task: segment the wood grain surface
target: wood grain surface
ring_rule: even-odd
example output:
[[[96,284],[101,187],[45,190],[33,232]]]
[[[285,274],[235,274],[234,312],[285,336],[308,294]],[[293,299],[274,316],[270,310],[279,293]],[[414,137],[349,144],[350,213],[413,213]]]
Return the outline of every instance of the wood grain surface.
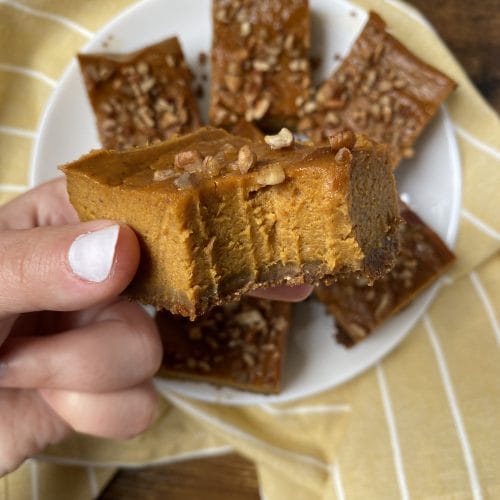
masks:
[[[157,500],[161,499],[178,500],[253,500],[259,498],[258,485],[254,467],[249,461],[235,454],[229,454],[223,456],[193,460],[167,465],[134,470],[120,470],[101,495],[101,500]],[[500,113],[500,0],[482,0],[475,2],[468,0],[413,0],[409,2],[419,9],[433,25],[464,68],[474,83],[489,103]]]

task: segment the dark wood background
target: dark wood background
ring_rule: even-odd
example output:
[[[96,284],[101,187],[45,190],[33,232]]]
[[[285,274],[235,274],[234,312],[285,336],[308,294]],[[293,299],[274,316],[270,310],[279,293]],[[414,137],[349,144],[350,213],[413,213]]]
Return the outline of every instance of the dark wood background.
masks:
[[[120,470],[99,498],[103,500],[158,500],[167,498],[171,500],[228,500],[259,500],[258,485],[254,467],[250,462],[235,454],[210,458],[191,460],[174,464],[134,470]],[[462,65],[474,83],[489,103],[500,113],[500,0],[411,0],[410,3],[416,6],[431,22]]]

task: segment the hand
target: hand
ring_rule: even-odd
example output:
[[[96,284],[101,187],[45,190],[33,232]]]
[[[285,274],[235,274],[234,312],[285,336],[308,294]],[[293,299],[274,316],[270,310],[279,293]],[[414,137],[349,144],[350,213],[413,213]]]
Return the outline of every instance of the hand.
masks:
[[[150,380],[160,365],[162,353],[161,343],[154,323],[139,305],[117,297],[134,276],[139,260],[139,246],[132,229],[107,221],[80,223],[67,198],[64,179],[58,179],[31,191],[0,208],[0,476],[14,469],[26,458],[35,454],[51,443],[57,442],[73,430],[93,435],[114,438],[128,438],[145,430],[155,417],[157,406],[157,397]]]
[[[72,430],[101,437],[126,438],[134,436],[147,428],[156,415],[157,397],[150,380],[161,363],[162,347],[154,322],[139,305],[118,297],[135,274],[139,260],[139,245],[131,228],[108,221],[80,223],[67,198],[64,178],[39,186],[0,208],[0,444],[0,476],[16,468],[22,461],[63,438]],[[253,295],[270,299],[296,301],[305,299],[313,289],[307,285],[255,291]]]

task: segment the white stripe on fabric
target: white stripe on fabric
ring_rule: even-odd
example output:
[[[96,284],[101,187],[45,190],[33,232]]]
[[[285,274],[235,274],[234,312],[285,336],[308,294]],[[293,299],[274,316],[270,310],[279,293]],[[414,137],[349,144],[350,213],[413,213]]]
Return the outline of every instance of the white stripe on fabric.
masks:
[[[497,159],[500,159],[500,151],[494,147],[487,144],[477,138],[455,123],[452,123],[457,133],[467,141],[472,144],[478,149],[489,154]]]
[[[39,485],[38,468],[38,464],[35,459],[31,459],[30,462],[31,487],[31,496],[32,500],[39,500]]]
[[[206,413],[173,394],[169,394],[168,398],[174,404],[186,412],[203,420],[213,426],[231,435],[254,445],[255,446],[269,450],[273,453],[295,461],[302,462],[323,470],[328,470],[328,464],[312,456],[300,453],[293,452],[276,446],[271,444],[241,430]]]
[[[20,128],[0,125],[0,133],[33,139],[36,138],[37,134],[35,131]]]
[[[28,186],[24,185],[12,184],[4,183],[0,183],[0,192],[10,192],[21,193],[27,190]]]
[[[389,432],[391,446],[393,454],[393,459],[400,493],[403,500],[409,500],[409,495],[399,441],[392,405],[388,388],[384,373],[381,364],[376,364],[376,373],[381,395]]]
[[[263,404],[258,407],[268,413],[274,415],[301,415],[314,414],[337,413],[347,413],[352,411],[351,405],[345,404],[333,404],[301,406],[290,408],[281,408],[267,404]]]
[[[88,39],[92,39],[95,34],[79,24],[63,16],[43,11],[43,10],[33,8],[26,5],[21,2],[14,0],[0,0],[0,4],[8,5],[8,6],[31,15],[56,22],[66,27]]]
[[[500,345],[500,326],[491,302],[486,291],[481,282],[478,275],[473,271],[469,273],[469,277],[475,289],[481,300],[486,311],[494,333],[496,338],[497,344]]]
[[[39,80],[53,88],[57,86],[57,81],[53,79],[45,74],[41,72],[27,67],[8,64],[0,63],[0,70],[3,71],[18,74]]]
[[[423,321],[436,358],[440,374],[456,429],[461,446],[469,478],[470,485],[474,500],[483,499],[472,452],[463,421],[458,405],[442,348],[428,314],[425,314]]]
[[[89,485],[89,490],[92,500],[97,499],[97,498],[99,494],[99,488],[96,475],[95,468],[90,466],[86,468],[86,469]]]
[[[500,233],[490,226],[466,209],[462,207],[461,211],[461,215],[479,229],[486,234],[491,237],[497,240],[500,240]]]
[[[331,475],[334,488],[337,500],[345,500],[345,494],[344,490],[341,476],[340,467],[338,461],[335,461],[331,466]]]

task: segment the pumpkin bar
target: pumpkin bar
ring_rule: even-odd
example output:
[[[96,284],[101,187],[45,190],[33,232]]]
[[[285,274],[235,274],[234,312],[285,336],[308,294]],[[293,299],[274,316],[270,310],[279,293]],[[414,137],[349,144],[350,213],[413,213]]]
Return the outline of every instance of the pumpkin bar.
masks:
[[[242,118],[248,121],[256,121],[265,131],[276,131],[283,127],[295,127],[299,105],[308,98],[311,81],[309,57],[310,33],[308,0],[276,0],[272,2],[245,0],[213,0],[213,29],[211,62],[212,68],[209,119],[212,125],[229,128]]]
[[[191,91],[192,75],[184,59],[183,53],[176,37],[173,37],[130,54],[79,54],[78,59],[90,101],[95,115],[101,142],[106,149],[124,149],[160,141],[177,134],[187,133],[199,127],[200,123],[196,100]]]
[[[408,304],[421,292],[439,277],[456,258],[436,233],[429,227],[407,206],[401,202],[401,215],[404,221],[401,225],[400,234],[401,249],[393,269],[384,277],[374,281],[373,286],[369,286],[365,278],[357,276],[344,276],[330,286],[317,288],[316,295],[336,319],[338,330],[337,339],[342,343],[349,346],[362,340],[377,327]]]
[[[318,283],[332,278],[340,272],[360,270],[370,276],[380,275],[392,264],[397,252],[398,205],[394,177],[387,158],[386,147],[374,143],[362,136],[338,136],[331,147],[316,148],[293,144],[293,135],[285,129],[275,136],[266,136],[264,143],[256,143],[215,128],[203,128],[191,134],[171,139],[160,144],[127,151],[94,151],[62,168],[67,177],[70,200],[83,220],[102,218],[117,220],[129,224],[138,234],[142,247],[139,271],[127,291],[128,297],[193,318],[213,307],[237,299],[249,290],[283,284]]]
[[[401,160],[414,155],[413,145],[424,128],[436,113],[439,106],[456,87],[456,83],[439,71],[420,60],[395,38],[387,32],[385,22],[376,14],[371,11],[367,24],[336,72],[319,87],[313,99],[304,103],[300,112],[301,118],[297,128],[316,142],[320,142],[336,131],[346,128],[365,134],[375,141],[389,145],[392,164],[396,167]]]
[[[159,312],[156,318],[164,348],[164,357],[159,376],[201,381],[223,386],[230,386],[249,391],[265,393],[279,393],[281,386],[281,381],[290,321],[291,304],[248,297],[243,297],[240,302],[217,307],[193,322],[179,316],[175,316],[167,312]]]

